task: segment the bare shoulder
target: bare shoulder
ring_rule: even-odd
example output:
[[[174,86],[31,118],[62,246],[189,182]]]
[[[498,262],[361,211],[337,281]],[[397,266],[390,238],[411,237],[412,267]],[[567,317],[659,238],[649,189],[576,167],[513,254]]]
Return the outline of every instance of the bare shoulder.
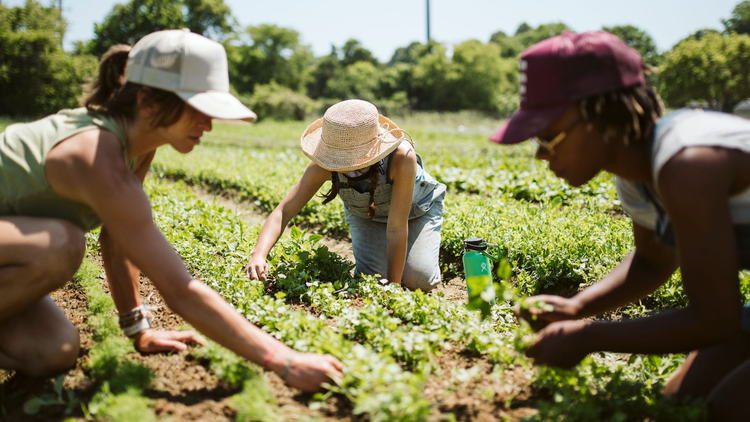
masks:
[[[122,146],[117,136],[110,132],[105,130],[94,129],[85,131],[72,136],[61,142],[50,151],[47,160],[48,164],[59,166],[59,165],[72,166],[77,169],[94,168],[118,168],[118,164],[125,168]]]
[[[90,200],[91,190],[99,190],[117,184],[129,183],[132,176],[127,167],[123,155],[122,147],[118,138],[111,132],[104,130],[88,130],[72,136],[55,146],[48,155],[45,165],[45,172],[49,183],[53,190],[64,197],[86,203]]]
[[[402,177],[405,177],[412,181],[416,177],[417,165],[417,160],[416,153],[411,145],[407,142],[402,142],[396,150],[391,165],[391,176],[395,181]]]
[[[396,150],[393,159],[393,164],[397,166],[412,165],[416,165],[417,161],[416,153],[414,149],[410,143],[406,142],[402,142]]]
[[[714,191],[728,188],[732,180],[731,168],[729,164],[731,159],[729,151],[723,148],[705,147],[690,147],[682,150],[669,159],[659,172],[658,179],[658,187],[662,195],[667,196],[671,194],[685,195],[690,193],[699,195],[708,190]]]
[[[324,169],[314,162],[311,161],[307,167],[302,177],[302,182],[308,182],[314,185],[321,185],[325,182],[331,179],[331,171]]]

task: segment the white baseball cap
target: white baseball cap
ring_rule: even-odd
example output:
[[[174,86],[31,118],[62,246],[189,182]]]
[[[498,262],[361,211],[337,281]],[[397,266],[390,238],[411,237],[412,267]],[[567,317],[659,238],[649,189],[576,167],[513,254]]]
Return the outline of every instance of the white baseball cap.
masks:
[[[231,119],[255,121],[257,116],[230,93],[227,58],[225,50],[221,44],[186,29],[180,30],[164,30],[151,33],[140,39],[129,52],[126,74],[127,81],[157,88],[173,92],[197,110],[211,117],[223,119]]]

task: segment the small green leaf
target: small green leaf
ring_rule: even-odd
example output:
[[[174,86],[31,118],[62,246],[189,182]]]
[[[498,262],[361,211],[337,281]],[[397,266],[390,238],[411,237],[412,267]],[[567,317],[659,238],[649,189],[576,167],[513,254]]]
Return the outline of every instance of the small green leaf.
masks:
[[[512,273],[512,268],[509,263],[507,259],[502,258],[497,265],[497,269],[496,273],[499,280],[509,280]]]
[[[58,397],[62,397],[62,393],[64,385],[65,375],[62,375],[57,378],[55,383],[54,390]]]
[[[33,415],[38,413],[41,409],[41,408],[45,403],[43,400],[37,397],[34,397],[25,402],[23,409],[24,413],[28,415]]]

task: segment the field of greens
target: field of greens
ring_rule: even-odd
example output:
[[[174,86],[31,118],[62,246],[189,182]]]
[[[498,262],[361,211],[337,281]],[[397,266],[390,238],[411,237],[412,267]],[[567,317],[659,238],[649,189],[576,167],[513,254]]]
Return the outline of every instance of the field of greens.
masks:
[[[322,207],[319,198],[308,204],[270,254],[270,282],[249,281],[242,270],[259,234],[259,226],[248,225],[239,214],[196,195],[197,186],[246,203],[246,211],[267,215],[298,179],[308,162],[297,145],[305,123],[264,122],[256,124],[217,123],[191,154],[181,155],[167,147],[158,152],[146,188],[153,204],[155,221],[195,275],[211,286],[251,321],[297,350],[330,353],[345,363],[344,377],[323,394],[305,395],[280,385],[279,380],[215,345],[194,348],[186,358],[207,369],[222,387],[208,387],[200,397],[213,399],[211,388],[223,388],[222,405],[201,410],[213,420],[369,420],[373,421],[468,420],[703,420],[706,412],[701,403],[679,403],[660,395],[660,387],[685,356],[633,356],[594,354],[570,371],[536,367],[522,354],[530,339],[530,330],[516,321],[511,309],[521,297],[543,292],[571,294],[603,277],[633,247],[631,222],[621,212],[611,176],[600,175],[583,188],[570,188],[548,171],[545,163],[534,160],[532,146],[501,147],[486,142],[491,121],[461,126],[442,116],[419,116],[398,122],[410,132],[429,172],[448,185],[441,249],[444,282],[461,277],[462,239],[478,235],[499,246],[510,267],[510,275],[500,288],[503,295],[487,318],[441,293],[412,292],[365,277],[358,280],[350,275],[354,264],[321,244],[323,236],[347,242],[342,205],[337,201]],[[102,289],[102,268],[96,262],[96,234],[89,235],[90,255],[72,286],[86,290],[86,327],[93,340],[78,370],[87,383],[73,382],[71,373],[49,381],[47,386],[16,393],[0,387],[1,414],[97,420],[148,420],[168,416],[158,374],[133,353],[132,345],[118,332],[111,301]],[[677,275],[648,299],[606,317],[637,316],[687,303]]]

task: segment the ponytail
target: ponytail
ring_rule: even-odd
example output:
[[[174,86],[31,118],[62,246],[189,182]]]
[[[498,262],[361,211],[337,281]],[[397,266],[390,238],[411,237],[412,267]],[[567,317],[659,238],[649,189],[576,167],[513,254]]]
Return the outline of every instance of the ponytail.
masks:
[[[128,55],[131,47],[124,44],[119,44],[111,47],[103,56],[99,65],[97,78],[89,85],[88,90],[92,92],[83,101],[83,105],[91,111],[98,111],[97,109],[105,107],[110,100],[123,88]]]

